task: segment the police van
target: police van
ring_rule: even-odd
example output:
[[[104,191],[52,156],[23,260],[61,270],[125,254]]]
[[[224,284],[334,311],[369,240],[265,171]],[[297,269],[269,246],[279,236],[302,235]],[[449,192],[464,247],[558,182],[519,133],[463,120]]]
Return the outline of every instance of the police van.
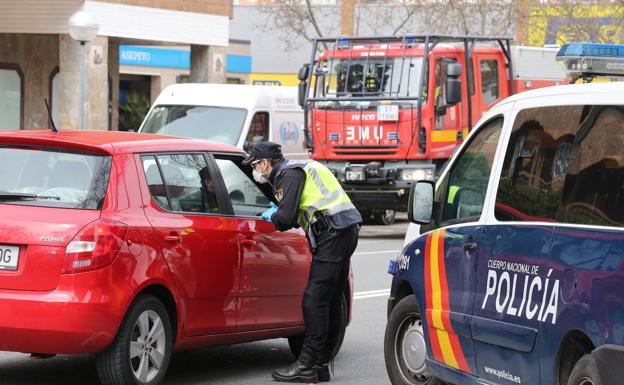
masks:
[[[418,181],[412,188],[408,214],[411,222],[421,224],[420,230],[390,265],[389,271],[393,276],[384,346],[387,371],[393,384],[444,384],[610,385],[624,384],[624,84],[615,81],[550,87],[517,94],[500,102],[480,120],[436,181]],[[598,75],[613,77],[624,75],[624,46],[584,44],[564,45],[557,56],[573,78],[589,79]]]

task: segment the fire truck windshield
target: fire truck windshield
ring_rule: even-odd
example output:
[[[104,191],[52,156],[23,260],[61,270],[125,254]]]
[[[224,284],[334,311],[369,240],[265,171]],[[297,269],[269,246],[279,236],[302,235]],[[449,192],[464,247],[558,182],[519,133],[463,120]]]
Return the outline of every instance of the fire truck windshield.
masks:
[[[400,98],[405,102],[417,103],[417,99],[422,70],[423,57],[400,57],[392,58],[383,57],[379,58],[328,58],[320,63],[319,68],[315,90],[315,98],[328,99],[328,103],[319,106],[330,107],[336,103],[338,99],[350,99],[350,102],[356,104],[361,101],[377,101],[384,98]],[[423,90],[423,105],[426,100],[427,84],[425,79]],[[340,101],[340,105],[344,106],[347,101]]]

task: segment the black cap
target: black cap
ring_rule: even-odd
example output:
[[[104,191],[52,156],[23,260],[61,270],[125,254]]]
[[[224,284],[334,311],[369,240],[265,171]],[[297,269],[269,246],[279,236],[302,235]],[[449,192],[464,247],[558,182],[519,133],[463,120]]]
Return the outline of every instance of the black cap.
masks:
[[[242,161],[243,165],[248,165],[257,160],[266,159],[273,159],[271,160],[279,159],[283,157],[281,149],[281,145],[276,143],[266,141],[268,142],[261,142],[256,145],[248,151],[247,157]]]

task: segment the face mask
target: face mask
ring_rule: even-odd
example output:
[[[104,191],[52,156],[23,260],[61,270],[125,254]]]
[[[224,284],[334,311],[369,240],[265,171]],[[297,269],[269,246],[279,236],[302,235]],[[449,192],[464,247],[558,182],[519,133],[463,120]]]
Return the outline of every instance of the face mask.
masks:
[[[268,181],[260,172],[254,169],[252,173],[253,173],[253,176],[256,181],[261,184],[267,183]]]

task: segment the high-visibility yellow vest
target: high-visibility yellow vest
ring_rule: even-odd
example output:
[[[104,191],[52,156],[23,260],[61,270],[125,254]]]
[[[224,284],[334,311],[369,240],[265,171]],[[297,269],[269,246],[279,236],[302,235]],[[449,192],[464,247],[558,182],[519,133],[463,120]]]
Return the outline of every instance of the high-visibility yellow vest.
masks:
[[[348,196],[344,191],[338,181],[330,170],[319,162],[313,161],[287,161],[282,168],[300,168],[304,170],[306,174],[306,178],[302,193],[300,198],[298,210],[298,223],[302,228],[307,230],[311,224],[316,221],[314,214],[319,212],[331,218],[356,209]]]

